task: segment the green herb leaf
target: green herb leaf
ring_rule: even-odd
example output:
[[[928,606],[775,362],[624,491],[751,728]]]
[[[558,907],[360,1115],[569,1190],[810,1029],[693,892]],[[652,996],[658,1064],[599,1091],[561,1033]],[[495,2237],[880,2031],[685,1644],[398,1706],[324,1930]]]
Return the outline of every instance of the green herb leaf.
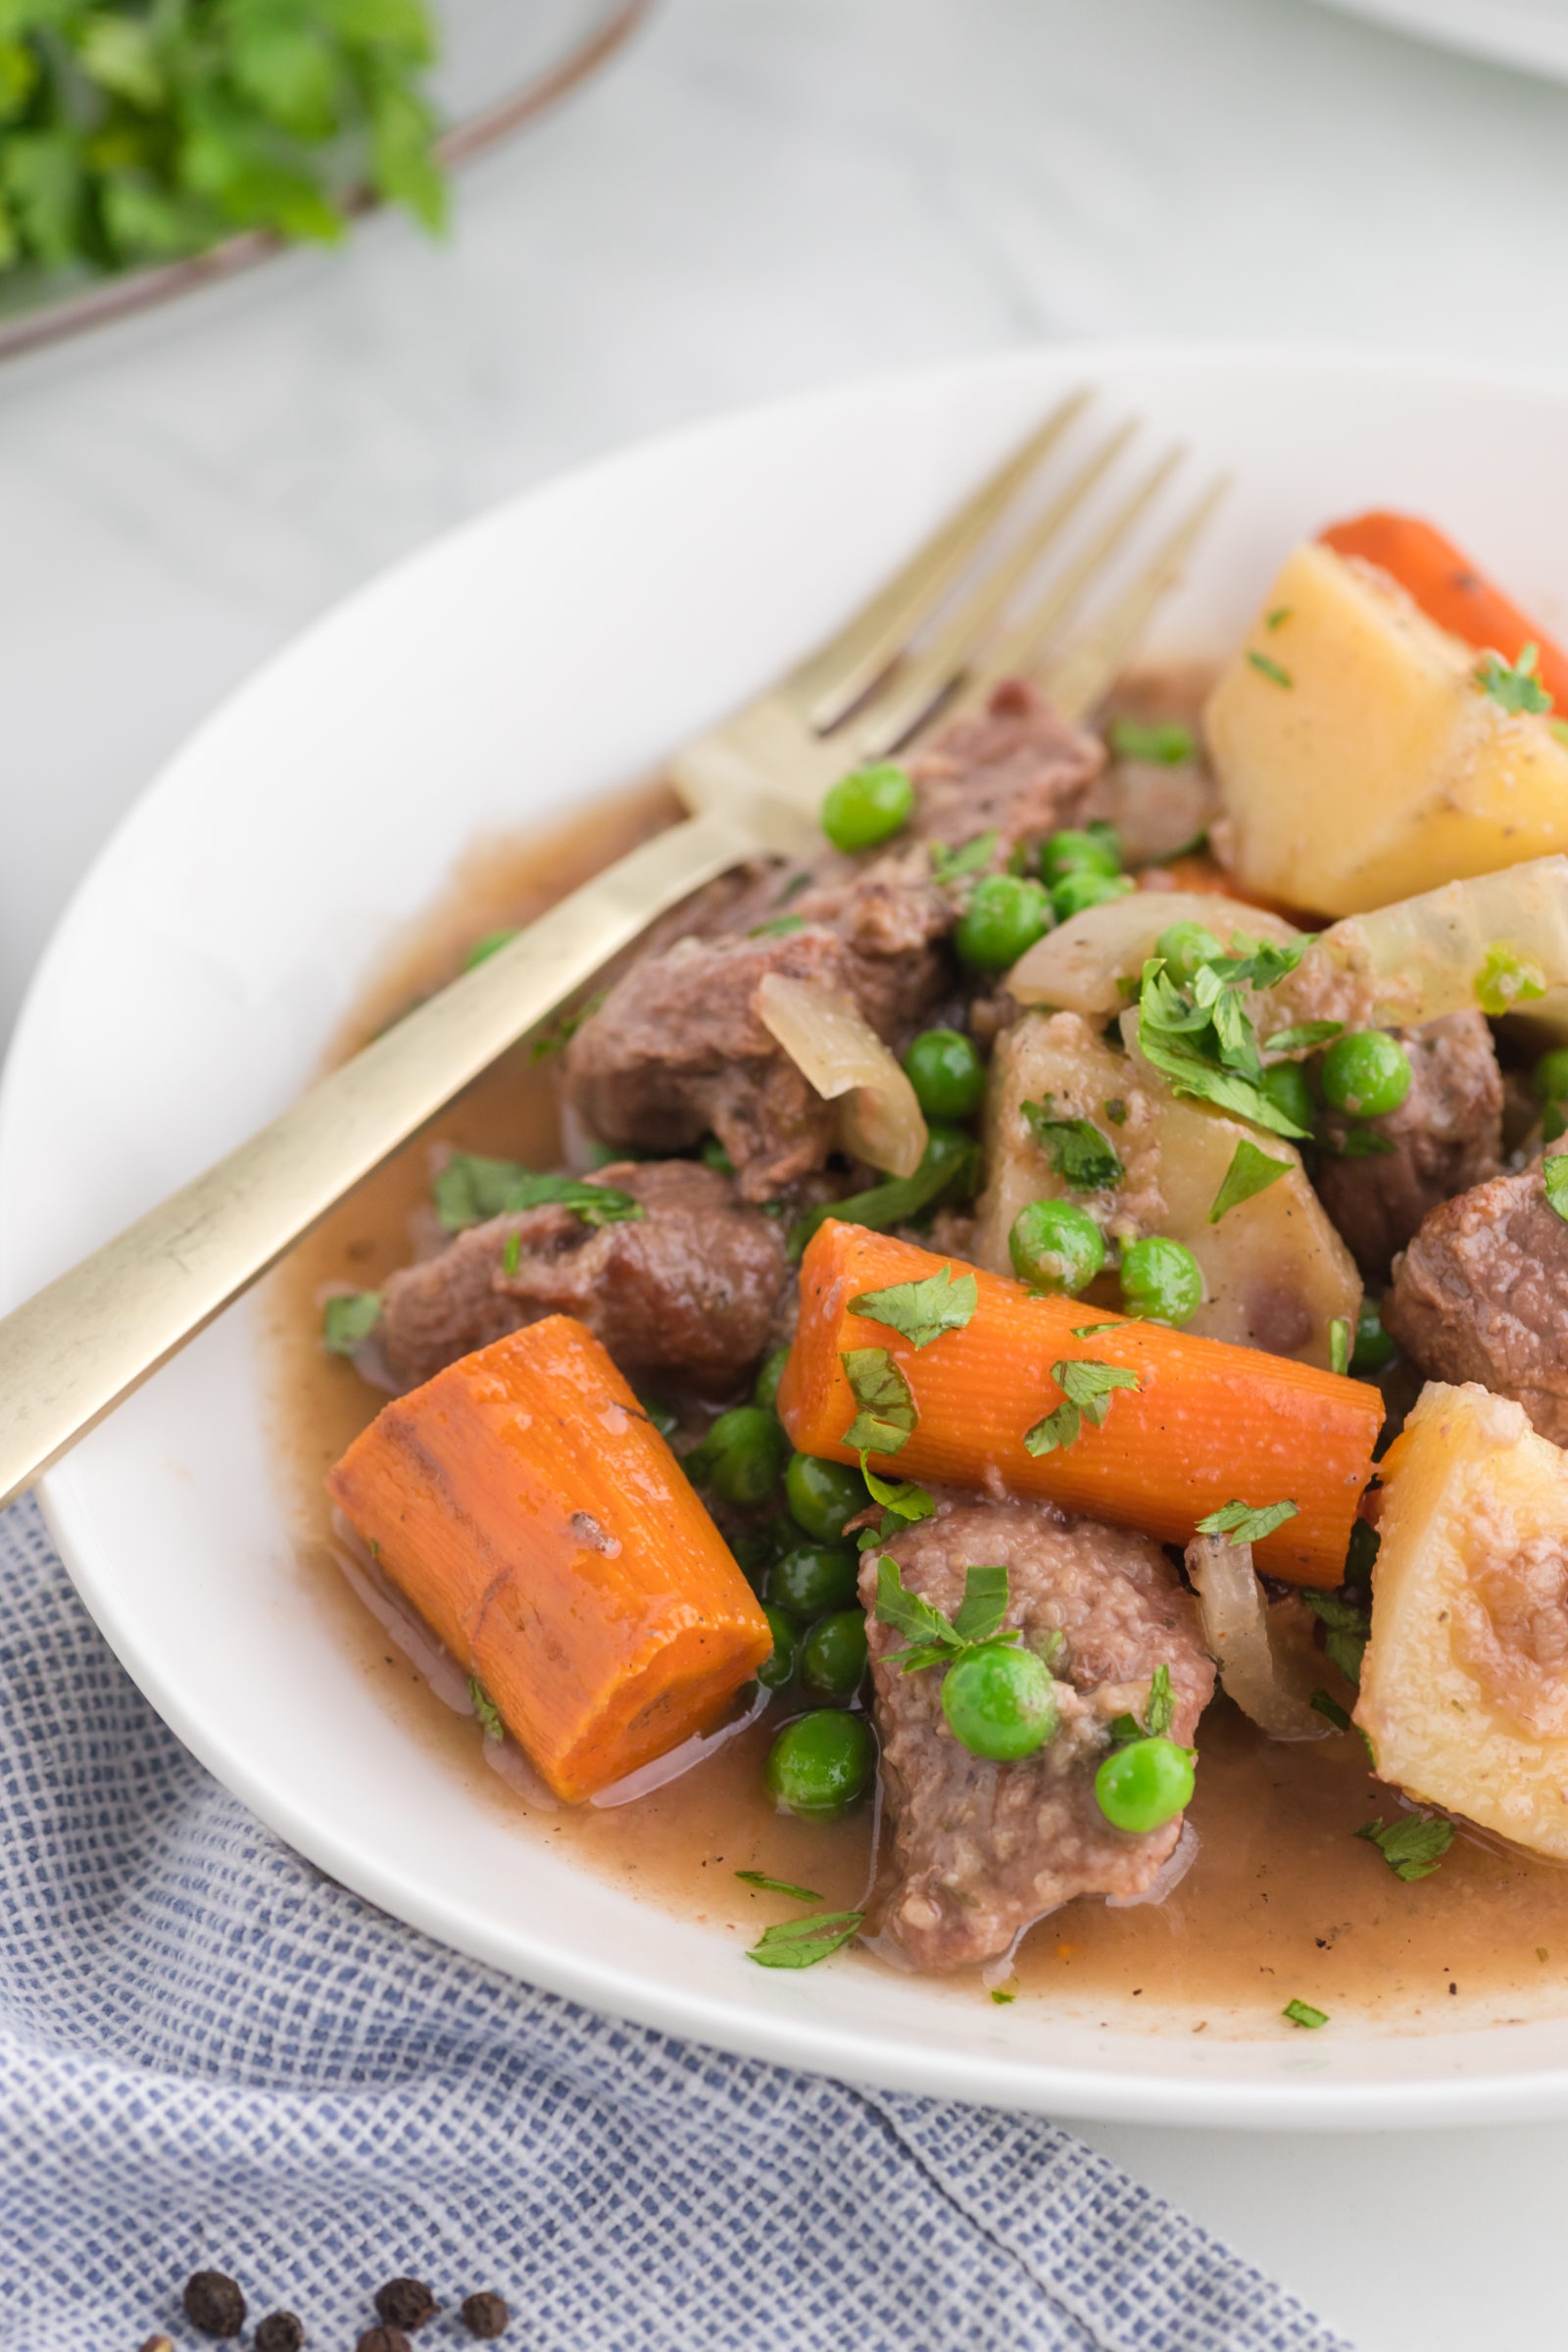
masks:
[[[1102,1426],[1108,1411],[1112,1394],[1119,1390],[1139,1391],[1140,1382],[1136,1373],[1128,1369],[1090,1359],[1066,1359],[1053,1364],[1052,1375],[1070,1401],[1096,1426]]]
[[[1015,1992],[1002,1988],[993,1988],[990,1994],[991,2001],[998,2005],[1007,2005],[1012,2003],[1017,1997]]]
[[[1145,1732],[1149,1738],[1165,1738],[1170,1735],[1175,1716],[1175,1704],[1168,1664],[1162,1664],[1154,1670],[1145,1716]]]
[[[1538,1000],[1546,994],[1546,977],[1539,964],[1500,941],[1491,945],[1475,981],[1476,998],[1481,1009],[1491,1017],[1500,1017],[1522,1003]]]
[[[733,1875],[741,1882],[761,1890],[771,1892],[805,1902],[817,1902],[824,1899],[818,1892],[791,1883],[780,1881],[756,1870],[737,1870]]]
[[[503,1253],[503,1269],[506,1277],[514,1277],[517,1274],[520,1262],[521,1237],[517,1231],[514,1231],[507,1236]]]
[[[1510,714],[1540,714],[1551,710],[1553,697],[1544,689],[1536,673],[1539,661],[1539,646],[1532,641],[1523,647],[1515,663],[1510,665],[1496,652],[1487,652],[1475,673],[1475,680],[1481,691]]]
[[[1128,717],[1115,717],[1106,729],[1109,747],[1117,758],[1152,764],[1179,765],[1191,763],[1196,758],[1197,745],[1189,728],[1175,722],[1144,724]]]
[[[934,841],[927,846],[933,882],[944,887],[985,869],[992,859],[1000,835],[994,828],[974,836],[956,849]]]
[[[1229,1210],[1259,1194],[1292,1171],[1294,1163],[1276,1159],[1244,1137],[1238,1143],[1228,1169],[1208,1213],[1208,1222],[1216,1225]]]
[[[886,1623],[913,1642],[945,1654],[955,1653],[964,1645],[954,1625],[929,1603],[904,1586],[898,1562],[884,1552],[878,1563],[877,1594],[874,1613],[879,1622]]]
[[[879,1232],[908,1222],[945,1198],[964,1197],[973,1186],[979,1162],[979,1147],[967,1136],[933,1134],[919,1167],[909,1178],[894,1179],[862,1193],[813,1207],[790,1227],[787,1243],[788,1256],[797,1260],[822,1223],[832,1218]]]
[[[1005,1565],[971,1565],[966,1569],[964,1596],[953,1620],[954,1630],[964,1644],[981,1645],[990,1642],[1001,1630],[1008,1603],[1008,1571]]]
[[[746,1955],[760,1966],[779,1969],[798,1969],[809,1967],[834,1953],[852,1940],[861,1926],[864,1914],[858,1910],[812,1914],[807,1918],[776,1924],[768,1928]]]
[[[455,1152],[434,1180],[433,1197],[439,1221],[446,1230],[456,1232],[502,1214],[517,1213],[543,1205],[560,1205],[573,1212],[591,1227],[645,1217],[645,1206],[626,1192],[573,1176],[537,1174],[513,1161]]]
[[[1265,626],[1270,633],[1274,633],[1288,621],[1292,614],[1294,609],[1288,606],[1274,608],[1266,616]]]
[[[1026,1434],[1023,1441],[1026,1451],[1037,1458],[1055,1449],[1065,1449],[1076,1441],[1081,1431],[1082,1417],[1077,1406],[1069,1402],[1065,1402],[1037,1422]]]
[[[1299,2028],[1315,2030],[1329,2023],[1329,2014],[1298,1998],[1290,2001],[1282,2011],[1282,2016]]]
[[[1335,1020],[1323,1020],[1298,1024],[1275,1033],[1264,1041],[1264,1052],[1286,1054],[1308,1050],[1328,1042],[1343,1033],[1345,1023]]]
[[[785,914],[760,923],[752,927],[746,935],[750,938],[784,937],[808,928],[807,919],[798,915]]]
[[[578,1030],[602,1007],[610,992],[607,988],[593,993],[578,1005],[563,1011],[531,1040],[529,1051],[530,1059],[535,1062],[564,1050]]]
[[[1119,1126],[1125,1123],[1128,1115],[1125,1101],[1113,1098],[1105,1101],[1102,1106],[1107,1117],[1113,1125]]]
[[[1254,649],[1248,649],[1246,658],[1251,666],[1260,674],[1276,686],[1286,689],[1294,688],[1294,680],[1288,671],[1270,657]]]
[[[1454,1839],[1453,1824],[1441,1818],[1410,1815],[1385,1826],[1380,1816],[1362,1825],[1352,1834],[1378,1847],[1396,1877],[1408,1883],[1432,1876]]]
[[[854,1450],[891,1454],[903,1447],[917,1425],[918,1416],[909,1387],[886,1348],[862,1348],[841,1351],[840,1358],[858,1412],[841,1440]]]
[[[1272,1102],[1259,1085],[1260,1065],[1250,1020],[1235,1000],[1234,990],[1249,983],[1257,958],[1229,958],[1199,968],[1191,999],[1175,988],[1157,957],[1145,963],[1139,1002],[1139,1045],[1146,1058],[1167,1078],[1176,1093],[1211,1102],[1284,1137],[1302,1138],[1308,1133]],[[1292,957],[1289,970],[1301,951],[1276,951]]]
[[[1196,1522],[1198,1533],[1228,1537],[1232,1545],[1257,1544],[1298,1514],[1298,1506],[1291,1499],[1256,1508],[1239,1500],[1233,1500]]]
[[[1335,1594],[1302,1588],[1298,1596],[1326,1627],[1325,1653],[1350,1683],[1359,1685],[1363,1656],[1370,1635],[1370,1619],[1368,1613]]]
[[[861,1473],[873,1499],[883,1506],[884,1520],[918,1523],[934,1515],[937,1503],[929,1492],[914,1482],[886,1482],[870,1469],[867,1452],[862,1448],[860,1455]],[[884,1542],[889,1531],[885,1525],[880,1537]],[[870,1547],[862,1543],[862,1548]]]
[[[977,1280],[971,1271],[955,1277],[951,1263],[932,1276],[858,1296],[850,1301],[851,1310],[894,1329],[920,1349],[947,1332],[966,1327],[978,1305]]]
[[[1366,1125],[1351,1125],[1336,1143],[1325,1136],[1321,1146],[1332,1157],[1352,1158],[1385,1155],[1395,1152],[1397,1148],[1394,1139]]]
[[[1546,1200],[1557,1215],[1568,1222],[1568,1153],[1555,1153],[1544,1159],[1543,1178]]]
[[[1331,1370],[1339,1376],[1348,1374],[1351,1350],[1351,1329],[1348,1318],[1333,1318],[1330,1323],[1330,1337]]]
[[[377,1292],[360,1292],[327,1298],[322,1306],[322,1344],[328,1351],[351,1357],[369,1336],[381,1315],[381,1295]]]
[[[953,1621],[904,1586],[898,1564],[888,1553],[879,1560],[875,1617],[904,1635],[911,1647],[886,1653],[887,1662],[900,1662],[905,1673],[916,1672],[937,1664],[951,1664],[973,1650],[1013,1645],[1021,1639],[1017,1630],[1002,1631],[1008,1595],[1008,1573],[1004,1565],[971,1566],[966,1570],[964,1595]]]
[[[505,1737],[505,1727],[499,1711],[477,1679],[470,1675],[466,1680],[473,1711],[487,1739],[500,1740]]]
[[[1352,1718],[1325,1690],[1315,1689],[1310,1695],[1308,1704],[1339,1732],[1348,1733],[1352,1727]]]
[[[1092,1122],[1084,1118],[1056,1118],[1051,1114],[1049,1094],[1043,1103],[1026,1101],[1020,1106],[1035,1140],[1046,1154],[1054,1173],[1075,1191],[1096,1191],[1120,1184],[1125,1173],[1121,1161],[1109,1142]]]

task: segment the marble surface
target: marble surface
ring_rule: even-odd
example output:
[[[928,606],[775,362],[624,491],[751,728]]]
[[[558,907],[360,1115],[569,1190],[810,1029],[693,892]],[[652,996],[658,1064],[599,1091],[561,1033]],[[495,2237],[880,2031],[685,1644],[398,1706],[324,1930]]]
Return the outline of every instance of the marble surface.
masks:
[[[344,254],[296,256],[172,312],[0,370],[0,1035],[64,898],[122,809],[202,714],[305,622],[377,567],[489,502],[618,442],[729,406],[869,370],[1036,338],[1130,333],[1350,343],[1568,368],[1568,319],[1552,268],[1568,214],[1568,90],[1413,44],[1300,0],[666,0],[660,18],[603,81],[464,180],[453,241],[435,250],[395,219],[370,222]],[[1568,2126],[1362,2140],[1292,2140],[1104,2129],[1089,2135],[1296,2286],[1369,2352],[1456,2352],[1561,2335],[1553,2221],[1568,2170]]]

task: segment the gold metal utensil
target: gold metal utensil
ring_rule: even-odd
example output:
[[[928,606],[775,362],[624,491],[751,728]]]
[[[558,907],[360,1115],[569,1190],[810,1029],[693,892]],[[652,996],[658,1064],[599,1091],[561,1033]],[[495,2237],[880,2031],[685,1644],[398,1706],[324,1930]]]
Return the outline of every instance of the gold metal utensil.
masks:
[[[815,817],[824,789],[850,768],[912,743],[1004,674],[1039,673],[1068,715],[1084,716],[1102,698],[1160,598],[1173,584],[1219,493],[1216,485],[1185,511],[1099,613],[1083,612],[1162,494],[1177,458],[1168,455],[1095,521],[1092,495],[1112,477],[1134,431],[1122,426],[1074,463],[1033,513],[1029,496],[1090,403],[1082,391],[1063,401],[828,642],[724,723],[681,748],[668,769],[692,814],[577,889],[500,951],[397,1023],[246,1143],[0,1321],[0,1503],[20,1493],[259,1277],[338,1201],[509,1047],[663,913],[711,877],[763,851],[797,858],[820,842]],[[1069,552],[1042,586],[1037,578],[1065,539]]]

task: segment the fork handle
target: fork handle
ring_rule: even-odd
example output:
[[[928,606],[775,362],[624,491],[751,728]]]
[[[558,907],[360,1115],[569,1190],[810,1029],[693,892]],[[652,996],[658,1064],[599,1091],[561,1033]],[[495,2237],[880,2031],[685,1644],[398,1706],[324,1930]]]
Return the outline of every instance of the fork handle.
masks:
[[[758,852],[758,836],[732,820],[709,812],[683,821],[635,850],[564,899],[506,947],[406,1016],[245,1143],[0,1321],[0,1505],[16,1496],[270,1267],[326,1212],[504,1051],[665,910],[707,880]]]

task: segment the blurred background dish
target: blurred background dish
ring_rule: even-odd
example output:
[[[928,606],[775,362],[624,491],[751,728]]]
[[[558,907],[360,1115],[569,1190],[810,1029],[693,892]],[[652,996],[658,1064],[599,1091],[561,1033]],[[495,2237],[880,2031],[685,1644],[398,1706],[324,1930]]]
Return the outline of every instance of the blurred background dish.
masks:
[[[1326,4],[1343,12],[1455,49],[1470,52],[1527,72],[1568,80],[1568,0],[1326,0]]]

